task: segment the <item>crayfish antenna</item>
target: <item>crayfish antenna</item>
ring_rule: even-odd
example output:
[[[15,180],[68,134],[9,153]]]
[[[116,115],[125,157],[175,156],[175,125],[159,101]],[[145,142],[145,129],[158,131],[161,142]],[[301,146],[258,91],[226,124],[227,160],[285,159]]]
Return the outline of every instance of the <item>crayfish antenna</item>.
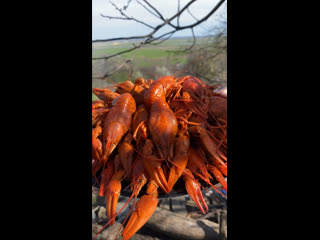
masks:
[[[199,126],[193,126],[188,129],[189,133],[194,134],[199,134],[200,139],[205,148],[211,156],[221,163],[222,164],[224,164],[224,161],[222,160],[217,152],[217,146],[211,138],[205,129]]]
[[[196,176],[200,178],[208,184],[219,194],[225,197],[226,197],[226,195],[220,192],[217,187],[214,186],[210,181],[211,180],[207,180],[209,179],[204,177],[200,174],[199,173],[195,173]],[[211,175],[210,177],[212,178]]]

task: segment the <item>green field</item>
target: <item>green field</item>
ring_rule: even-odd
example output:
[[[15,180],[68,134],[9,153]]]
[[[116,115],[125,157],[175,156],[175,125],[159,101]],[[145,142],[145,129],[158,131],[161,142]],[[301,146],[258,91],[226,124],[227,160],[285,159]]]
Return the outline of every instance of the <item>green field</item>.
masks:
[[[143,48],[139,48],[131,52],[125,53],[120,56],[126,58],[131,57],[134,53],[135,57],[141,56],[151,58],[156,58],[172,56],[177,56],[178,54],[169,51],[174,51],[180,49],[185,48],[189,46],[193,43],[193,39],[172,39],[164,42],[159,45],[152,45],[144,46]],[[93,49],[92,56],[97,57],[106,56],[114,54],[130,49],[133,45],[133,43],[123,42],[116,42],[110,43],[101,43],[93,45]],[[197,46],[208,42],[208,38],[201,38],[196,40]]]
[[[191,45],[193,41],[192,38],[183,38],[181,39],[170,39],[163,42],[159,45],[150,45],[143,47],[146,48],[168,48],[172,47],[175,48],[182,46],[186,46]],[[134,42],[106,42],[104,43],[95,43],[94,45],[94,49],[109,49],[124,48],[128,48],[132,47]],[[211,39],[207,38],[198,38],[196,43],[199,44],[203,44],[209,41]]]
[[[188,46],[186,45],[187,41],[183,41],[179,40],[176,44],[172,39],[170,42],[164,45],[154,46],[148,46],[141,48],[136,49],[136,50],[119,55],[119,57],[127,59],[133,56],[137,67],[151,67],[155,62],[158,64],[165,61],[171,64],[178,64],[178,63],[182,64],[186,63],[186,58],[187,54],[179,54],[172,51],[179,50],[183,45]],[[93,48],[92,56],[95,57],[109,56],[115,54],[128,50],[132,45],[130,44],[125,43],[114,46],[110,44],[107,44],[101,47]],[[92,61],[95,62],[95,60]]]
[[[129,52],[111,58],[106,61],[102,59],[92,60],[92,73],[93,77],[99,77],[105,76],[105,74],[111,71],[112,75],[110,76],[107,74],[111,80],[101,80],[93,78],[92,85],[94,87],[104,87],[109,85],[113,82],[120,82],[135,79],[138,77],[151,78],[153,79],[159,76],[173,75],[175,73],[183,72],[190,67],[190,57],[192,60],[192,56],[190,52],[182,52],[176,51],[185,49],[192,45],[194,39],[190,38],[180,38],[176,39],[170,39],[158,45],[147,45]],[[113,55],[129,49],[133,46],[134,42],[117,42],[93,43],[92,48],[92,57],[96,58]],[[195,47],[200,47],[208,45],[213,38],[197,38],[196,45]],[[131,59],[130,63],[124,65],[123,64],[127,59]],[[118,68],[116,67],[122,65],[124,66],[113,72],[112,70]],[[96,96],[92,94],[92,100],[97,100]],[[215,63],[215,67],[210,67],[210,69],[216,68],[217,64]],[[207,66],[212,63],[205,62]],[[134,44],[139,44],[139,41]]]

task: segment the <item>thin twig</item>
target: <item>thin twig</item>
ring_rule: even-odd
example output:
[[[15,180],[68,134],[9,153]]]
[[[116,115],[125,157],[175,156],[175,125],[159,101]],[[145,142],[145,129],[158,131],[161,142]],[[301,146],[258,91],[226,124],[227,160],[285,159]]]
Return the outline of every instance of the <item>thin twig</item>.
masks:
[[[160,19],[165,20],[161,13],[154,7],[146,0],[143,0],[146,4],[156,12],[160,18]]]
[[[144,7],[147,11],[163,21],[162,23],[156,26],[152,26],[148,24],[133,17],[127,16],[121,9],[117,7],[114,3],[110,2],[123,17],[101,16],[111,19],[132,20],[144,25],[152,29],[154,29],[148,34],[139,36],[123,37],[104,39],[93,40],[92,43],[99,42],[108,42],[115,41],[128,40],[141,39],[142,41],[139,45],[135,45],[131,48],[108,56],[92,58],[93,60],[98,59],[107,59],[126,53],[130,52],[145,45],[151,44],[152,45],[157,45],[165,41],[171,37],[175,32],[190,28],[192,33],[193,39],[192,45],[183,51],[187,51],[194,47],[196,40],[193,28],[197,26],[208,19],[210,16],[216,12],[225,0],[220,0],[212,10],[205,16],[199,20],[192,15],[197,21],[187,26],[180,26],[179,18],[182,13],[187,10],[190,15],[190,11],[188,8],[197,0],[192,0],[187,3],[181,10],[180,7],[180,0],[178,2],[178,12],[172,16],[168,19],[165,19],[161,13],[152,5],[146,0],[142,0],[147,6],[136,0],[138,4]],[[153,36],[166,25],[171,26],[174,30],[161,35],[157,37]],[[177,18],[177,27],[170,22]],[[129,5],[131,1],[129,0],[127,4],[124,8],[125,11]],[[162,39],[159,43],[153,43],[157,40]],[[150,10],[152,9],[155,13]]]
[[[106,42],[115,41],[128,40],[139,39],[143,39],[151,36],[149,34],[147,35],[138,36],[126,37],[111,38],[109,39],[101,39],[93,40],[92,43],[99,42]]]
[[[167,35],[171,35],[175,33],[176,31],[177,30],[173,30],[173,31],[165,33],[155,38],[150,38],[150,40],[146,40],[147,45],[148,44],[152,44],[151,43],[164,37]]]
[[[177,30],[182,30],[187,28],[191,28],[196,26],[207,20],[212,14],[216,12],[223,3],[226,0],[220,0],[214,8],[204,17],[195,23],[182,27],[177,27]]]
[[[183,13],[190,5],[196,1],[197,0],[191,0],[190,2],[186,4],[183,8],[169,19],[167,20],[168,24],[170,22],[175,18]]]
[[[168,37],[164,38],[159,42],[155,43],[153,43],[153,41],[148,43],[148,44],[153,45],[158,45],[167,40],[177,31],[173,31],[169,33],[167,33],[168,35]],[[159,39],[155,39],[154,41],[158,40]]]
[[[123,9],[116,7],[118,6],[114,4],[114,3],[110,1],[110,2],[115,8],[123,17],[124,18],[119,17],[107,16],[101,14],[101,16],[106,18],[113,19],[130,20],[132,20],[139,23],[144,25],[150,28],[154,29],[154,27],[144,22],[133,17],[130,17],[125,14],[122,10]]]
[[[159,15],[156,14],[149,9],[138,0],[135,1],[144,8],[150,13],[154,16],[160,19],[161,19]]]
[[[132,0],[128,0],[127,5],[126,5],[122,8],[125,10],[128,8],[131,1]]]
[[[126,64],[132,62],[133,59],[135,55],[132,55],[130,59],[128,59],[123,62],[112,71],[108,72],[104,74],[104,77],[109,77],[119,70]]]
[[[196,39],[193,28],[191,28],[191,30],[193,38],[193,43],[188,47],[184,49],[180,50],[167,50],[168,53],[184,53],[189,51],[195,46],[196,40]]]
[[[180,14],[177,18],[177,24],[178,28],[180,25],[179,21],[180,19]],[[178,0],[178,6],[177,10],[179,13],[180,9],[180,0]]]
[[[139,23],[144,25],[152,29],[154,29],[154,27],[146,23],[131,17],[119,17],[109,16],[101,14],[100,14],[102,17],[110,19],[114,19],[125,20],[132,20]]]
[[[197,21],[199,21],[190,11],[188,7],[187,9],[187,12]]]

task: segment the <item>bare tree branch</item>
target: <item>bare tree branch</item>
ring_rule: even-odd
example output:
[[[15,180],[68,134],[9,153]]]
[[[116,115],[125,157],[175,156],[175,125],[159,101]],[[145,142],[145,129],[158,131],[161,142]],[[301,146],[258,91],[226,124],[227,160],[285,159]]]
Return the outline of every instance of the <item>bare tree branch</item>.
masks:
[[[154,29],[155,28],[150,25],[144,22],[132,17],[127,16],[122,10],[123,9],[118,8],[114,3],[110,1],[110,2],[115,8],[123,17],[116,17],[110,16],[106,16],[102,14],[99,14],[103,17],[111,19],[115,19],[128,20],[132,20],[144,25],[150,28]],[[129,5],[125,6],[127,8],[128,6]]]
[[[187,9],[187,12],[197,21],[199,21],[190,11],[188,7]]]
[[[93,40],[92,43],[99,42],[106,42],[115,41],[128,40],[139,39],[143,39],[149,37],[150,37],[149,33],[148,35],[139,36],[125,37],[113,38],[107,39],[103,39]]]
[[[158,37],[153,39],[152,41],[148,42],[148,44],[153,45],[158,45],[167,40],[177,31],[175,30],[173,31],[172,31],[168,33],[166,33]],[[161,41],[156,43],[152,43],[155,41],[160,39],[162,38],[163,38]],[[164,38],[163,37],[166,35],[168,35],[168,37]]]
[[[192,18],[196,21],[199,21],[191,12],[188,7],[187,11]],[[202,29],[205,29],[203,30],[207,31],[209,30],[200,25]]]
[[[149,9],[138,0],[135,1],[144,8],[150,13],[154,16],[160,19],[162,19],[158,16],[160,15],[157,15]]]
[[[101,14],[100,14],[101,16],[107,18],[112,19],[127,20],[132,20],[144,25],[150,28],[154,29],[155,28],[150,25],[146,23],[131,17],[120,17],[108,16]]]
[[[212,14],[216,12],[223,3],[226,0],[220,0],[217,4],[206,16],[195,23],[193,23],[193,24],[182,27],[178,27],[175,29],[179,30],[182,30],[188,28],[192,28],[200,24],[208,19]]]
[[[186,4],[183,8],[169,19],[167,21],[168,23],[172,21],[172,20],[178,16],[179,16],[192,4],[197,0],[191,0],[190,2]],[[180,28],[178,27],[177,27],[175,28]],[[224,1],[226,0],[222,0]]]
[[[139,4],[151,14],[164,21],[156,26],[152,26],[149,24],[132,17],[127,16],[122,9],[118,8],[114,3],[110,2],[123,17],[101,16],[111,19],[131,20],[137,22],[146,26],[153,29],[149,34],[139,36],[123,37],[104,39],[93,40],[92,42],[105,42],[125,40],[141,39],[142,41],[139,45],[135,45],[129,49],[109,56],[94,58],[92,59],[108,59],[115,56],[129,52],[146,45],[150,44],[157,45],[165,41],[171,37],[175,32],[187,29],[191,29],[193,37],[193,41],[192,45],[185,50],[191,49],[195,44],[196,40],[194,32],[194,28],[203,22],[207,20],[210,16],[214,14],[225,1],[226,0],[220,0],[213,8],[209,13],[199,20],[193,16],[196,21],[190,25],[184,26],[180,26],[179,18],[183,12],[187,10],[190,15],[190,11],[188,8],[197,0],[190,0],[185,6],[180,9],[180,0],[178,0],[178,11],[172,16],[168,19],[165,19],[163,15],[152,5],[146,0],[142,0],[146,5],[143,4],[137,0],[138,5]],[[158,37],[153,36],[166,25],[170,26],[174,29],[162,35]],[[170,23],[177,17],[177,26]],[[124,8],[124,10],[127,9],[131,1],[129,0],[127,4]],[[165,38],[158,43],[154,43],[154,41],[161,39],[161,38]]]
[[[147,1],[145,0],[143,0],[147,5],[157,13],[160,18],[160,19],[165,20],[161,13]]]
[[[108,72],[103,76],[105,77],[109,77],[116,72],[121,69],[124,65],[129,63],[133,61],[132,60],[134,56],[134,54],[131,58],[123,62],[112,71]]]
[[[127,5],[126,5],[122,8],[125,10],[128,8],[131,1],[132,0],[128,0]]]
[[[180,9],[180,0],[178,0],[178,5],[177,10],[179,13]],[[177,26],[181,25],[180,24],[179,22],[180,18],[180,14],[177,18]]]
[[[194,33],[194,29],[192,27],[191,29],[193,38],[193,42],[191,46],[190,47],[185,49],[184,51],[188,51],[193,48],[196,42],[196,38]]]
[[[194,33],[194,29],[192,27],[191,29],[193,40],[192,44],[188,47],[184,49],[180,50],[167,50],[168,53],[184,53],[190,51],[195,45],[196,41],[196,37]]]

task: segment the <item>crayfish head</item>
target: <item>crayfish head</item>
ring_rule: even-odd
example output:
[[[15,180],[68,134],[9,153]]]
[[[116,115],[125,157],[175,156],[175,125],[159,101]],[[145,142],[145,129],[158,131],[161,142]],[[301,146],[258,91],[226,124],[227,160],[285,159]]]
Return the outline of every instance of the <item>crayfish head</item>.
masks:
[[[97,88],[93,88],[93,90],[92,90],[95,95],[100,99],[103,101],[107,100],[106,99],[105,97],[105,93],[104,89]]]
[[[123,82],[118,84],[116,89],[115,92],[121,94],[126,93],[130,93],[134,86],[134,84],[130,81],[125,81]]]
[[[134,85],[142,86],[144,88],[149,88],[149,87],[146,82],[147,82],[144,78],[140,77],[136,79],[134,83],[136,84]]]

